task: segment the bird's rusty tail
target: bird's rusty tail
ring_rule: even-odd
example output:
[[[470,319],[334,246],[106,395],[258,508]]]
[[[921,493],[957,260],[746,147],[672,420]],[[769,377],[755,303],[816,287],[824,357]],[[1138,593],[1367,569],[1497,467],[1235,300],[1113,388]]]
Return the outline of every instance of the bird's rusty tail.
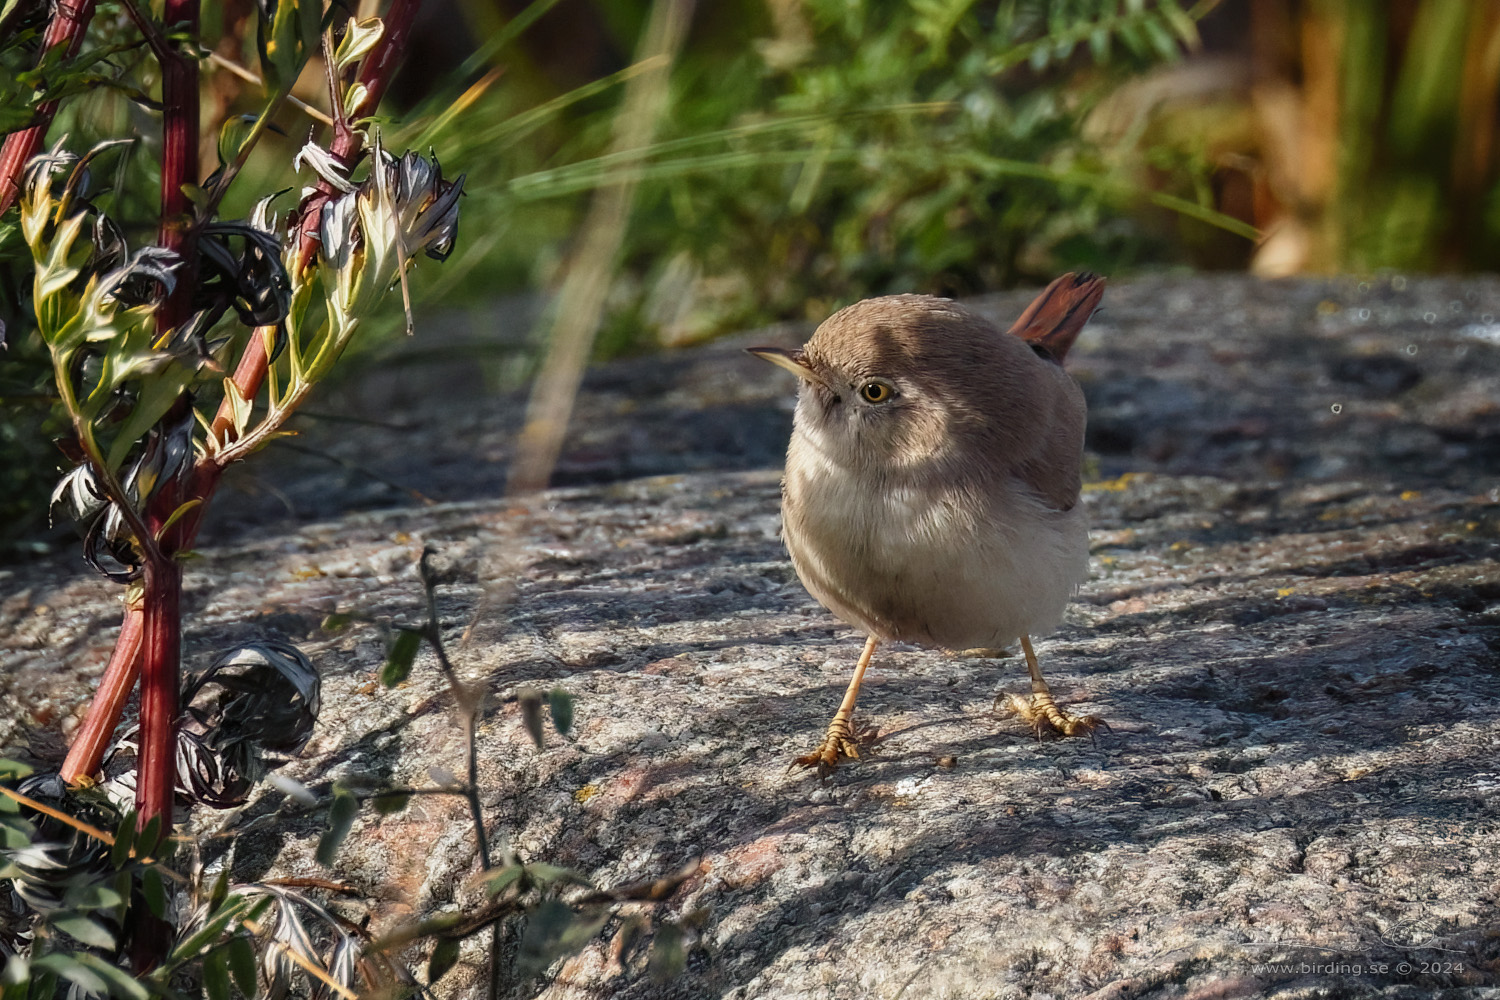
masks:
[[[1104,278],[1089,272],[1070,273],[1056,279],[1045,288],[1014,323],[1008,332],[1025,340],[1060,365],[1087,321],[1099,306],[1106,283]]]

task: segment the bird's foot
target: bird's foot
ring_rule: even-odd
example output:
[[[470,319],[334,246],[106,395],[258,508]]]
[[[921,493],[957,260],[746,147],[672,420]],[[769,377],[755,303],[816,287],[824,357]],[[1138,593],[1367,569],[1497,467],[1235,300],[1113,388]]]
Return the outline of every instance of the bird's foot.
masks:
[[[816,767],[820,778],[827,777],[843,759],[859,759],[858,743],[848,717],[836,716],[829,726],[823,743],[812,753],[795,758],[790,767]]]
[[[1032,729],[1039,741],[1044,731],[1049,728],[1064,737],[1087,736],[1091,738],[1100,727],[1109,728],[1106,721],[1094,715],[1078,716],[1067,713],[1058,708],[1049,693],[1039,692],[1027,698],[1014,694],[1005,694],[996,699],[996,708],[1003,701],[1004,706],[1022,718]]]

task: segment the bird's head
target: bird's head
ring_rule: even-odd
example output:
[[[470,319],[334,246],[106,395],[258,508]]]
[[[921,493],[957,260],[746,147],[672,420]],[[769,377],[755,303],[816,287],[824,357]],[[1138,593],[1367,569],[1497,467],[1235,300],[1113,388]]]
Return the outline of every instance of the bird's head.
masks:
[[[910,466],[940,458],[952,449],[967,427],[980,428],[1000,404],[988,394],[1006,392],[1011,359],[1023,365],[1036,357],[1016,338],[1006,338],[988,322],[949,300],[917,295],[896,295],[862,301],[839,311],[822,324],[802,349],[752,348],[749,352],[794,373],[802,382],[796,417],[798,431],[836,463]]]

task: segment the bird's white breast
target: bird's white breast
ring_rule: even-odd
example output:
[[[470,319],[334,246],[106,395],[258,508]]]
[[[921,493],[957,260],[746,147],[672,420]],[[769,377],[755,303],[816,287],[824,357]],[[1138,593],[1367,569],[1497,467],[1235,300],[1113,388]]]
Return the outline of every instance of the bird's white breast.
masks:
[[[983,497],[953,487],[936,488],[894,471],[885,477],[866,464],[857,471],[841,459],[836,443],[799,421],[788,457],[784,535],[797,570],[812,594],[839,617],[882,638],[924,642],[954,649],[1001,646],[1025,634],[1042,634],[1055,627],[1075,589],[1087,576],[1087,528],[1081,504],[1066,512],[1051,511],[1016,479],[996,485]]]

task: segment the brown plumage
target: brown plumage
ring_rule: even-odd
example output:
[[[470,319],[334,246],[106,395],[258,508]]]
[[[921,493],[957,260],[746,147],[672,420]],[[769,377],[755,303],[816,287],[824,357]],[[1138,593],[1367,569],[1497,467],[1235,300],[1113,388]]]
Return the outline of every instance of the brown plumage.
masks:
[[[1085,409],[1082,393],[1060,363],[1102,295],[1103,279],[1068,274],[1048,287],[1007,334],[955,302],[926,296],[898,295],[858,302],[826,320],[801,351],[752,350],[803,379],[783,486],[783,534],[795,568],[814,598],[870,637],[864,657],[823,747],[798,762],[827,769],[844,756],[857,756],[848,722],[865,664],[879,639],[920,642],[952,649],[1001,646],[1020,638],[1031,662],[1029,636],[1053,629],[1087,568],[1087,530],[1079,500]],[[1091,731],[1095,722],[1066,716],[1053,706],[1038,670],[1033,669],[1034,698],[1022,714],[1068,733]]]

